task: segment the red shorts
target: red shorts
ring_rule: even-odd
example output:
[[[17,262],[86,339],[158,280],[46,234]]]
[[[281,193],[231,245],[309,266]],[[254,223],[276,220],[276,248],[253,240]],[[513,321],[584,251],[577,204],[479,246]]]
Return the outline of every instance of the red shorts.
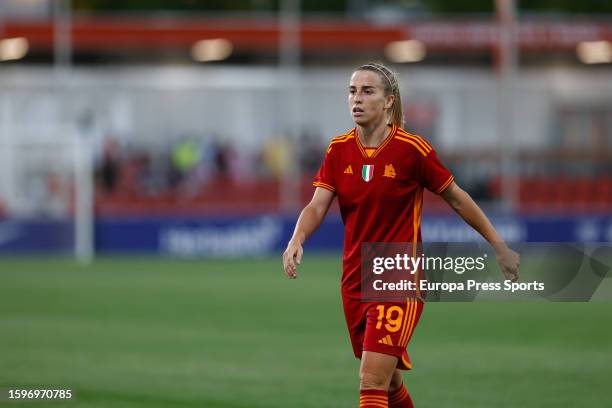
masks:
[[[373,351],[398,357],[397,369],[408,370],[412,368],[406,349],[415,328],[420,318],[423,307],[423,301],[416,299],[408,299],[404,302],[363,302],[359,299],[350,298],[343,295],[343,304],[346,322],[355,356],[360,359],[363,351]]]

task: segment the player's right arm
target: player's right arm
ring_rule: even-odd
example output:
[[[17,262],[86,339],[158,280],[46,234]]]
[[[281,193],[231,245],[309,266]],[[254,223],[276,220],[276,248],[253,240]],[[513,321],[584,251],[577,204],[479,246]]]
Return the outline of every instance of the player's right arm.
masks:
[[[326,215],[334,197],[334,193],[326,188],[317,187],[309,204],[304,207],[297,221],[295,229],[292,237],[288,243],[287,247],[283,254],[283,261],[284,271],[287,277],[293,279],[297,278],[297,267],[301,262],[303,251],[302,245],[309,236],[319,227]]]

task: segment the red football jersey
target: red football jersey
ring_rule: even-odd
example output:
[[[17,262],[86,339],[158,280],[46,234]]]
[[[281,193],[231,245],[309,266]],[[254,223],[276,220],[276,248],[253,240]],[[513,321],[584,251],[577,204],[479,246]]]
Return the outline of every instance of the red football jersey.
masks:
[[[441,163],[431,145],[421,137],[411,134],[394,125],[390,134],[377,149],[362,146],[356,128],[331,140],[323,162],[312,185],[328,189],[336,194],[345,228],[343,263],[342,289],[344,296],[360,298],[361,242],[411,242],[415,244],[421,242],[420,223],[424,188],[439,194],[453,182],[453,176]]]

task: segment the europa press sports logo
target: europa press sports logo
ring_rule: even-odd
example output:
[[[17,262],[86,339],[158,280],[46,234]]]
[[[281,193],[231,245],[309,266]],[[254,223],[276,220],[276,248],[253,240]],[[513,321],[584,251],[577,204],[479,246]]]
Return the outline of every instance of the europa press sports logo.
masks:
[[[405,242],[362,242],[361,247],[361,299],[365,301],[404,301],[411,298],[417,298],[428,301],[479,301],[501,300],[530,301],[536,300],[559,301],[588,301],[592,299],[610,299],[609,284],[606,280],[612,277],[610,262],[612,258],[612,245],[599,243],[512,243],[513,247],[521,254],[521,276],[518,281],[507,279],[500,269],[494,249],[488,243],[460,242],[434,242],[425,244]]]

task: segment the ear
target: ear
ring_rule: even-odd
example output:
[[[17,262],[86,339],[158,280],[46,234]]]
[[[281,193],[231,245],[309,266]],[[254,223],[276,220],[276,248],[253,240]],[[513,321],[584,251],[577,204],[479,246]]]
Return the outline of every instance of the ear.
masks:
[[[392,107],[395,100],[395,95],[391,94],[392,95],[387,95],[385,98],[385,109],[389,109]]]

